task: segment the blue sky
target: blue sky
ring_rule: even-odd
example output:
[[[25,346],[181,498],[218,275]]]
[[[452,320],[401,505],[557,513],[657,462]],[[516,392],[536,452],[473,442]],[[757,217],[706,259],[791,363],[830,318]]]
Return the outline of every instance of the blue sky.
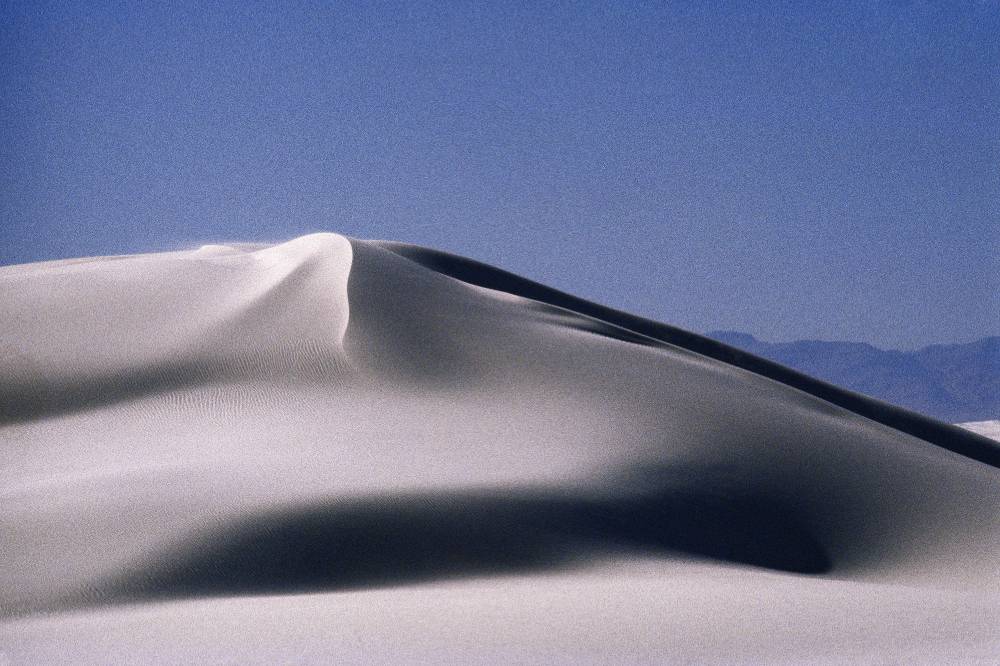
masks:
[[[471,256],[597,301],[695,330],[739,329],[773,341],[798,338],[849,339],[902,348],[1000,334],[1000,4],[996,2],[869,2],[854,3],[768,2],[584,3],[92,3],[0,2],[0,265],[73,256],[176,249],[229,240],[280,240],[317,230],[419,243]]]

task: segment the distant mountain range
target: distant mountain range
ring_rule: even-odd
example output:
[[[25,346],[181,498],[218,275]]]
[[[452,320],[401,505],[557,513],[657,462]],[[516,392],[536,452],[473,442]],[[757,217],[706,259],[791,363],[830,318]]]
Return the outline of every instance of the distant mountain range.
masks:
[[[763,342],[744,332],[714,331],[705,335],[721,342],[772,360],[833,384],[952,423],[1000,419],[1000,337],[995,336],[964,344],[934,345],[910,352],[880,349],[865,343],[806,340],[780,343]]]

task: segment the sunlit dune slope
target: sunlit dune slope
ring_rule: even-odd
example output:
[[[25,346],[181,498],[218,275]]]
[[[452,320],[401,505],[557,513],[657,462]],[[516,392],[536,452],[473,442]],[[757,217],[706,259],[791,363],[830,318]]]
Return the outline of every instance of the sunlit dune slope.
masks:
[[[23,661],[46,660],[73,649],[83,661],[208,658],[252,660],[347,658],[548,661],[559,655],[606,660],[744,661],[813,658],[986,659],[1000,650],[994,630],[1000,606],[1000,445],[979,435],[847,392],[689,332],[598,306],[472,261],[413,246],[316,234],[273,246],[210,246],[187,252],[51,262],[0,268],[0,540],[0,652]],[[242,640],[249,628],[276,638]]]

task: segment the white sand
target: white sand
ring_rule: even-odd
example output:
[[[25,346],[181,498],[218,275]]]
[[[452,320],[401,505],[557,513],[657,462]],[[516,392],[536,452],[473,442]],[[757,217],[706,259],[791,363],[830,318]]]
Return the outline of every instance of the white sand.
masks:
[[[939,444],[912,436],[767,377],[555,306],[462,282],[402,256],[395,245],[317,234],[272,247],[214,246],[191,252],[55,262],[0,268],[0,441],[7,453],[0,464],[0,663],[379,662],[763,662],[996,663],[1000,654],[1000,473],[994,465],[956,453],[969,443],[994,455],[984,442],[936,423]]]
[[[997,441],[1000,441],[1000,421],[996,420],[987,420],[985,421],[978,421],[962,423],[957,425],[968,430]]]

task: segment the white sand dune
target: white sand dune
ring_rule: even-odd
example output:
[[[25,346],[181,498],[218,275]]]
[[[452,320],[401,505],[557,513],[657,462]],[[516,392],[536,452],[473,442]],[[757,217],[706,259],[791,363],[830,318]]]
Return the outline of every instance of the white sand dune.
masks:
[[[0,662],[21,663],[642,662],[753,663],[762,662],[997,663],[1000,658],[1000,446],[984,437],[848,393],[696,335],[594,305],[468,260],[421,248],[317,234],[274,246],[210,246],[191,252],[51,262],[0,268],[0,544]]]
[[[958,424],[959,426],[993,440],[1000,441],[1000,420],[988,420],[986,421],[977,421]]]

